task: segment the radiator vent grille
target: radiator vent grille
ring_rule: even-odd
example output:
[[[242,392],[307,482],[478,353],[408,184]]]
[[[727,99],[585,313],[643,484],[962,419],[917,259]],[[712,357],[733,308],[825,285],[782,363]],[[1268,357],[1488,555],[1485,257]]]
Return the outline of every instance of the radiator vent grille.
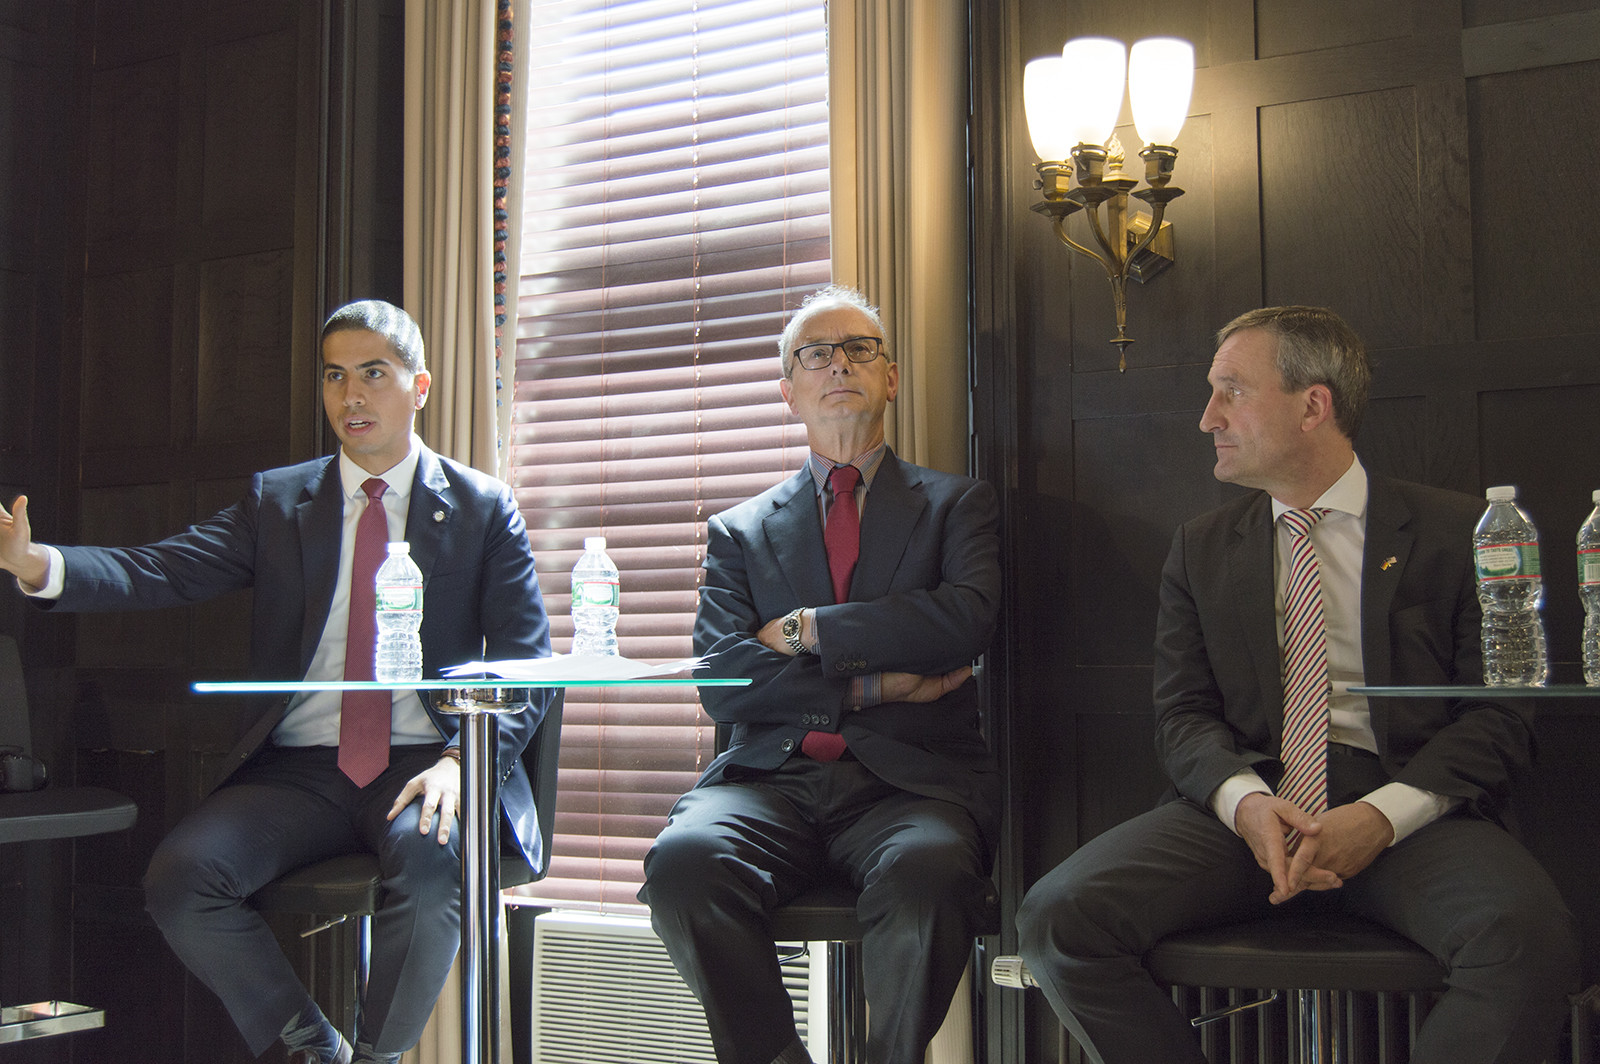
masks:
[[[672,965],[665,950],[646,919],[556,911],[539,915],[535,922],[532,991],[532,1058],[542,1064],[638,1064],[646,1060],[674,1064],[716,1064],[701,1008]],[[785,984],[793,1001],[802,1039],[809,1043],[807,1018],[810,1010],[811,964],[806,957],[784,962]]]

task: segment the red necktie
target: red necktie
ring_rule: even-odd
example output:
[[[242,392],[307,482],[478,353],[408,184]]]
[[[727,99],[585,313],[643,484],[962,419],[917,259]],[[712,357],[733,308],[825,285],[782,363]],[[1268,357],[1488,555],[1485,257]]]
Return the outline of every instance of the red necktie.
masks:
[[[369,500],[357,523],[352,562],[344,677],[348,681],[372,681],[375,677],[376,622],[375,615],[375,576],[387,552],[388,533],[386,514],[381,499],[387,485],[381,478],[370,478],[362,486]],[[364,787],[378,776],[388,764],[391,727],[392,694],[387,691],[343,691],[341,712],[338,763],[342,771],[357,785]]]
[[[1330,511],[1323,509],[1286,510],[1280,517],[1290,532],[1290,573],[1284,596],[1284,715],[1281,758],[1286,769],[1277,789],[1278,795],[1313,816],[1325,812],[1327,805],[1327,746],[1330,692],[1325,625],[1318,559],[1308,531]]]
[[[829,479],[833,494],[833,503],[829,508],[824,537],[836,603],[848,602],[850,581],[859,556],[859,515],[854,495],[855,489],[860,479],[860,471],[852,465],[840,465],[833,468]]]
[[[841,465],[833,468],[829,479],[833,494],[833,502],[829,509],[824,537],[836,603],[848,601],[850,581],[859,556],[859,515],[854,494],[855,488],[860,479],[860,471],[852,465]],[[837,732],[811,731],[802,739],[802,752],[815,760],[830,761],[838,759],[846,748],[845,739]]]

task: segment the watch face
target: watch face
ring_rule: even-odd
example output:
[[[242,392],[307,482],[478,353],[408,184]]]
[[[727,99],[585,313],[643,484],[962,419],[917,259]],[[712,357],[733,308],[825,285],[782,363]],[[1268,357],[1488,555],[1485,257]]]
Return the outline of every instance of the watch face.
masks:
[[[783,634],[787,637],[791,637],[797,635],[800,627],[799,618],[795,616],[790,616],[785,618],[782,628]]]

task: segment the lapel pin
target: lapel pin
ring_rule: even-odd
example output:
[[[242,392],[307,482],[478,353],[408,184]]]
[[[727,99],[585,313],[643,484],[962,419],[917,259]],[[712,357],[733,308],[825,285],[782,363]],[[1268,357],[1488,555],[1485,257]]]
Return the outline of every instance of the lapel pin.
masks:
[[[1386,571],[1398,562],[1396,556],[1390,556],[1381,564],[1380,569]]]
[[[435,511],[432,516],[436,523],[444,522],[446,514],[442,511]]]

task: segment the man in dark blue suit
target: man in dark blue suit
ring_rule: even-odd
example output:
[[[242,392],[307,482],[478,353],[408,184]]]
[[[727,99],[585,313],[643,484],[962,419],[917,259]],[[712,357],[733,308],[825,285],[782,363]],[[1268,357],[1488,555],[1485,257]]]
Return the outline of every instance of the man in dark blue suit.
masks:
[[[1480,685],[1480,620],[1470,547],[1481,499],[1367,473],[1353,451],[1371,376],[1363,343],[1341,319],[1323,308],[1289,306],[1251,311],[1222,328],[1208,378],[1212,390],[1199,427],[1214,439],[1216,479],[1257,489],[1178,528],[1162,576],[1154,671],[1157,752],[1174,786],[1164,804],[1091,840],[1031,888],[1018,914],[1019,950],[1055,1011],[1092,1058],[1105,1064],[1204,1064],[1194,1031],[1141,964],[1143,952],[1168,933],[1262,916],[1272,911],[1356,913],[1409,937],[1447,965],[1449,987],[1416,1037],[1413,1064],[1532,1064],[1549,1059],[1578,969],[1574,923],[1549,876],[1505,828],[1512,780],[1529,765],[1533,729],[1525,706],[1480,697],[1368,699],[1348,689],[1363,685]]]
[[[795,477],[709,521],[705,574],[695,628],[695,651],[711,655],[708,674],[752,678],[750,687],[702,690],[707,714],[731,732],[731,743],[678,804],[645,861],[644,900],[675,964],[704,1007],[721,1064],[802,1064],[807,1060],[781,980],[767,913],[817,882],[841,878],[859,889],[866,993],[871,1006],[867,1054],[874,1064],[920,1064],[967,964],[986,892],[998,816],[998,775],[982,734],[971,663],[984,652],[995,626],[999,589],[996,499],[988,484],[903,463],[885,447],[884,412],[899,383],[878,312],[850,289],[831,287],[808,298],[780,338],[783,398],[806,426],[811,455]]]
[[[282,1038],[294,1064],[394,1061],[418,1040],[459,947],[459,718],[439,713],[415,692],[396,692],[389,709],[389,736],[368,773],[340,767],[340,693],[321,692],[276,703],[247,732],[225,762],[220,785],[160,843],[146,876],[147,906],[175,953],[221,998],[253,1053]],[[32,542],[25,497],[0,514],[0,562],[42,606],[76,611],[133,609],[189,604],[252,587],[251,674],[261,680],[340,680],[344,675],[356,530],[368,506],[381,506],[387,540],[405,540],[424,575],[424,676],[460,662],[549,655],[548,629],[524,523],[506,484],[434,454],[412,432],[430,389],[420,332],[406,312],[381,301],[362,301],[336,310],[322,329],[322,376],[324,410],[341,444],[338,455],[256,475],[242,501],[166,540],[139,548],[52,547]],[[353,1048],[321,1015],[247,897],[286,871],[322,858],[362,847],[379,855],[385,900],[374,920],[371,970]],[[521,753],[544,717],[542,701],[502,718],[496,755],[504,823],[521,857],[537,870],[546,858]]]

